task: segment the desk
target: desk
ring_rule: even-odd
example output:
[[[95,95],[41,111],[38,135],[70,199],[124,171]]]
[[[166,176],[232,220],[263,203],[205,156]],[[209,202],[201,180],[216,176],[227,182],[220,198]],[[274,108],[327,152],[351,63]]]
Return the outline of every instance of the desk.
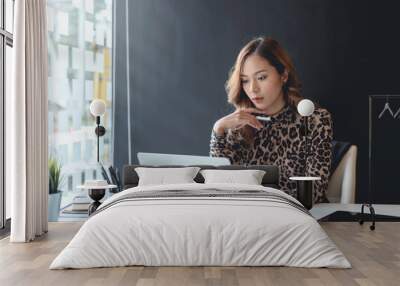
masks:
[[[351,204],[329,203],[320,203],[314,205],[310,212],[317,220],[322,218],[337,211],[360,212],[362,204]],[[376,204],[374,204],[375,213],[378,215],[384,215],[395,216],[400,218],[400,205]]]
[[[318,220],[327,221],[339,221],[358,222],[362,224],[367,220],[372,222],[369,229],[374,230],[376,221],[389,222],[400,222],[400,205],[384,205],[380,204],[372,206],[364,204],[340,204],[329,203],[325,204],[316,204],[309,212]],[[364,208],[369,208],[369,212],[363,212]]]

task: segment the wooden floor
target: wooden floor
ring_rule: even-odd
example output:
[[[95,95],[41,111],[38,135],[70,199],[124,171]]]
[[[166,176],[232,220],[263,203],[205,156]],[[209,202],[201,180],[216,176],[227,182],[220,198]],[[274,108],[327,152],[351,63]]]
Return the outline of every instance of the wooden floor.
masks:
[[[59,253],[80,227],[81,223],[50,223],[50,230],[48,234],[32,243],[24,244],[10,244],[8,238],[0,240],[0,285],[4,286],[31,285],[50,285],[54,286],[69,285],[165,285],[169,286],[188,285],[304,285],[400,285],[400,223],[378,223],[376,231],[369,231],[368,224],[361,226],[356,223],[340,223],[336,222],[322,223],[323,227],[349,260],[354,268],[348,270],[336,269],[314,269],[279,267],[131,267],[76,270],[48,270],[49,265],[54,258]]]

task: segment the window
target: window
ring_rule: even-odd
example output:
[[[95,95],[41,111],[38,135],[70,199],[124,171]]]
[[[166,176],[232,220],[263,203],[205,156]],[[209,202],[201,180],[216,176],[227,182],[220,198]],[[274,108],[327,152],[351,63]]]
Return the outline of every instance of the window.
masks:
[[[85,182],[85,172],[82,172],[81,175],[81,184],[84,184]]]
[[[10,219],[11,215],[10,193],[6,192],[9,188],[5,188],[5,165],[6,167],[5,158],[5,130],[6,126],[5,121],[5,110],[8,99],[11,95],[11,79],[13,62],[12,61],[13,33],[14,5],[14,0],[0,0],[0,228],[4,228],[6,220]]]
[[[76,187],[92,177],[84,174],[93,174],[93,178],[96,178],[97,162],[96,154],[97,142],[95,132],[95,120],[89,112],[89,106],[91,101],[96,98],[103,99],[106,103],[107,109],[105,115],[101,117],[101,122],[108,132],[100,139],[100,161],[106,165],[110,164],[111,157],[110,150],[112,117],[111,72],[112,0],[47,0],[48,50],[49,65],[48,69],[49,143],[49,153],[62,163],[62,174],[65,179],[59,190],[63,191],[61,206],[61,210],[71,204],[75,196],[86,195],[86,191],[78,190]]]
[[[69,175],[68,178],[68,190],[71,191],[73,186],[73,179],[72,175]]]

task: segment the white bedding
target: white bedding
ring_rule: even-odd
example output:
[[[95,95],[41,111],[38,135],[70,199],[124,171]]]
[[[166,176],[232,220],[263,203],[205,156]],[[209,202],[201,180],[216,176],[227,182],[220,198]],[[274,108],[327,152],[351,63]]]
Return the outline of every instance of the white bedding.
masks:
[[[227,190],[261,190],[284,196],[297,203],[295,199],[278,190],[261,186],[232,184],[199,184],[182,184],[134,187],[112,196],[99,207],[104,209],[88,219],[71,241],[50,265],[50,269],[105,267],[134,265],[157,266],[192,266],[196,265],[233,266],[281,266],[351,268],[350,264],[313,217],[288,204],[254,198],[216,198],[212,197],[160,198],[126,201],[103,207],[132,192],[166,190],[201,190],[205,188],[215,188]]]

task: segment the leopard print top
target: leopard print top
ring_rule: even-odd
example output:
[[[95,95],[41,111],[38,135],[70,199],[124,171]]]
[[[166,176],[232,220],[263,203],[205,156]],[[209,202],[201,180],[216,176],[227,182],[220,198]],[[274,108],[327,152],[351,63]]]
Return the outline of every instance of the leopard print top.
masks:
[[[301,133],[304,118],[299,115],[293,108],[288,105],[277,114],[271,117],[271,121],[265,122],[260,120],[264,127],[256,131],[254,141],[251,145],[247,144],[244,139],[239,130],[229,130],[223,135],[219,136],[212,130],[210,145],[210,156],[217,157],[227,157],[233,165],[276,165],[279,169],[279,185],[281,190],[295,197],[296,197],[296,182],[289,180],[290,176],[318,176],[322,179],[318,181],[314,181],[314,188],[313,199],[314,203],[323,202],[327,202],[326,195],[330,170],[331,160],[331,143],[333,135],[331,115],[326,109],[318,108],[313,113],[308,119],[308,134],[310,150],[307,162],[307,172],[304,174],[305,152],[305,137]]]

